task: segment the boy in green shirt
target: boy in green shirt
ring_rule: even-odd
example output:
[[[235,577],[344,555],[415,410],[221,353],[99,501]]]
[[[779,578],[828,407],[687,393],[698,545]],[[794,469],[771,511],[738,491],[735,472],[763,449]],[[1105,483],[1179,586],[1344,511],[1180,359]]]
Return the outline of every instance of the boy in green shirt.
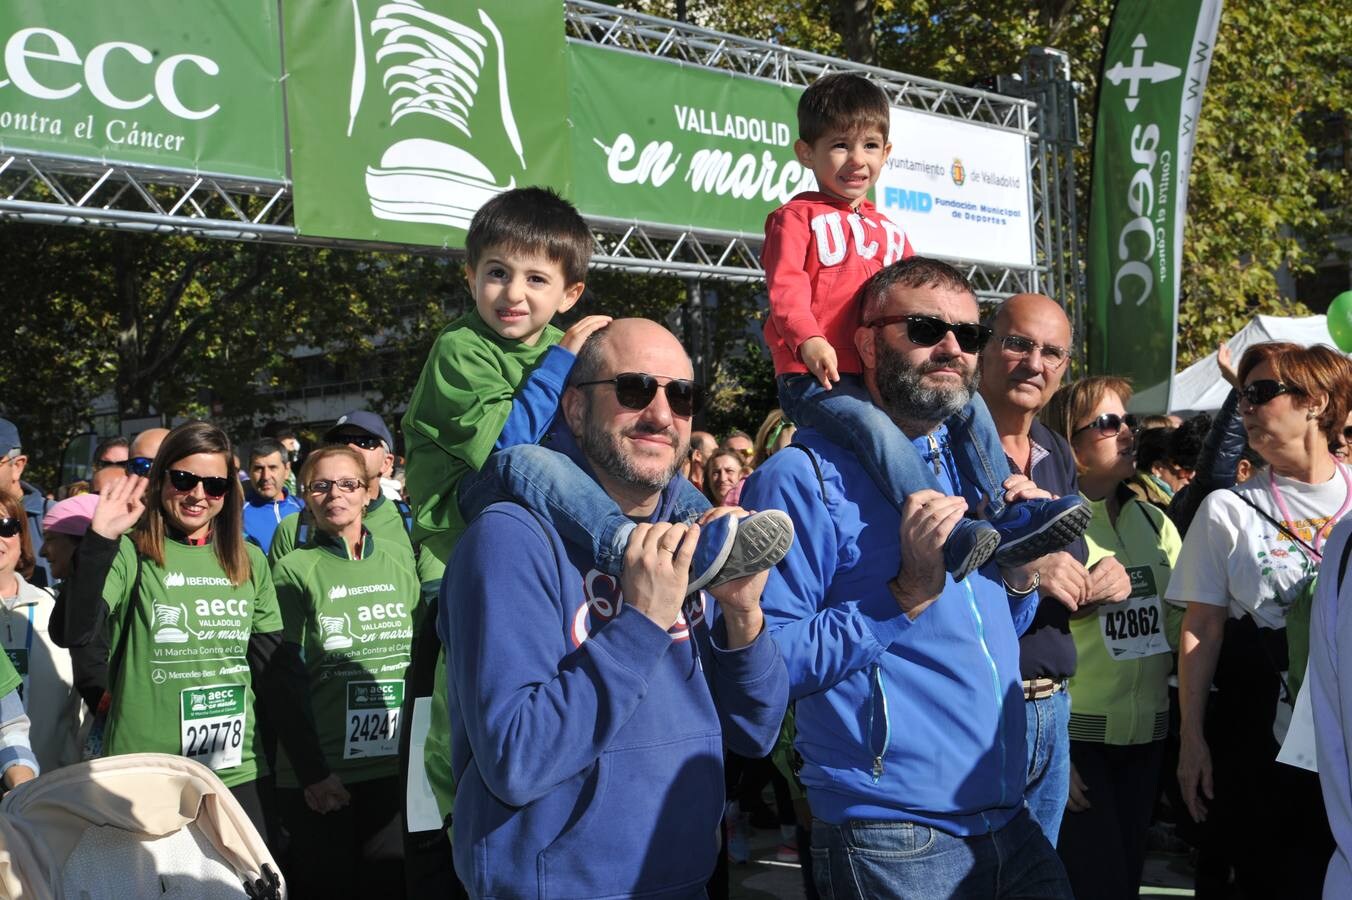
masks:
[[[432,348],[404,416],[407,491],[414,508],[413,542],[445,565],[472,514],[501,499],[516,499],[552,517],[565,538],[594,547],[603,568],[618,577],[632,524],[598,485],[561,453],[535,446],[548,435],[576,355],[589,336],[609,324],[610,316],[585,316],[565,333],[550,324],[553,317],[572,308],[583,293],[592,244],[590,230],[575,208],[547,188],[522,188],[497,195],[475,214],[466,239],[467,272],[476,308],[445,327]],[[702,527],[689,590],[767,569],[787,551],[787,538],[772,514],[741,520],[726,515]],[[444,654],[438,655],[427,745],[427,773],[443,816],[449,814],[453,788],[450,775]],[[657,394],[657,379],[644,373],[625,373],[614,385],[620,403],[641,408]],[[691,416],[702,400],[702,387],[684,379],[661,385],[675,414]],[[410,678],[413,696],[426,672],[435,616],[419,623]],[[698,490],[684,480],[678,506],[692,520],[710,506]],[[482,469],[494,457],[493,469],[467,483],[465,477]],[[618,383],[627,377],[641,384]]]

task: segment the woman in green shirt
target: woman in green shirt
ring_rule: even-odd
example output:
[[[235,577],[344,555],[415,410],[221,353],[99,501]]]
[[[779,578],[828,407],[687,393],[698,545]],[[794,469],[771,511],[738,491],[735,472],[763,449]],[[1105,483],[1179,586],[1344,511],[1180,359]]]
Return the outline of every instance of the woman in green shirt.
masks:
[[[1088,566],[1114,555],[1131,576],[1132,594],[1120,603],[1091,607],[1072,616],[1071,629],[1079,659],[1076,674],[1070,680],[1071,787],[1066,819],[1057,844],[1077,898],[1136,898],[1140,886],[1147,830],[1158,791],[1158,776],[1168,721],[1168,680],[1182,614],[1161,601],[1182,542],[1175,528],[1162,511],[1137,497],[1125,483],[1134,475],[1133,433],[1126,423],[1125,405],[1132,393],[1129,381],[1114,377],[1092,377],[1061,387],[1042,412],[1042,422],[1068,439],[1076,459],[1080,488],[1094,513],[1084,537],[1089,551]]]
[[[274,577],[284,626],[283,665],[302,672],[308,687],[301,701],[303,727],[278,759],[279,810],[292,837],[289,879],[294,897],[403,896],[400,830],[401,793],[398,772],[399,715],[412,640],[413,616],[421,585],[411,556],[396,547],[382,547],[363,525],[368,483],[362,458],[349,446],[329,446],[310,454],[300,472],[300,491],[315,528],[314,538],[275,562]],[[391,848],[394,853],[371,853],[371,846]]]
[[[149,751],[183,755],[211,767],[244,807],[261,834],[267,835],[257,778],[267,770],[255,724],[255,693],[270,693],[269,684],[278,674],[271,661],[281,642],[281,622],[270,572],[261,551],[245,542],[242,530],[242,492],[228,437],[212,424],[191,421],[167,434],[146,478],[131,474],[104,491],[81,546],[71,586],[54,615],[64,617],[66,645],[84,646],[105,629],[110,645],[109,678],[111,698],[104,739],[105,756]],[[278,721],[291,719],[279,708]]]

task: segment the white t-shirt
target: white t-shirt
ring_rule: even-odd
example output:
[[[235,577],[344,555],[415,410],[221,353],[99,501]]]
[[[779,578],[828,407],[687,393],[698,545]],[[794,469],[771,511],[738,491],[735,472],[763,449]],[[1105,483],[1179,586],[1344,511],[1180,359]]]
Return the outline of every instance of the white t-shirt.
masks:
[[[1311,484],[1276,475],[1275,482],[1293,519],[1286,520],[1273,497],[1266,470],[1234,490],[1215,490],[1202,503],[1188,531],[1166,592],[1166,601],[1181,605],[1193,602],[1229,607],[1230,617],[1238,618],[1250,613],[1260,627],[1283,628],[1287,611],[1318,571],[1318,559],[1311,559],[1307,550],[1236,496],[1237,492],[1312,546],[1317,529],[1324,528],[1343,506],[1347,496],[1346,468],[1340,464],[1329,480],[1321,484]]]

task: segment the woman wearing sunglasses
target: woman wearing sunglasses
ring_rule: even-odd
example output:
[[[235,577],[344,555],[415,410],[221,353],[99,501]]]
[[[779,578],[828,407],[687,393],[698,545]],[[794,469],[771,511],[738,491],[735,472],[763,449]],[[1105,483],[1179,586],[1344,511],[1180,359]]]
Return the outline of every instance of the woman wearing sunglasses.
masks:
[[[255,727],[255,695],[275,680],[271,660],[281,641],[282,625],[270,572],[261,552],[243,539],[241,490],[226,434],[209,423],[191,421],[168,433],[145,479],[133,474],[104,491],[82,543],[64,611],[66,644],[81,647],[106,628],[110,643],[109,678],[111,697],[103,746],[104,756],[146,751],[185,755],[212,768],[241,803],[260,832],[266,835],[262,805],[255,781],[259,773],[260,739]],[[279,723],[297,719],[283,710],[278,710]]]
[[[55,643],[48,629],[56,603],[50,590],[29,584],[24,575],[32,571],[34,555],[21,501],[7,496],[0,500],[0,644],[22,680],[21,701],[31,720],[30,743],[43,771],[80,761],[81,698],[74,688],[71,653]],[[44,541],[43,552],[51,561],[53,578],[65,578],[69,567],[58,564],[59,547],[49,552],[50,541]],[[77,496],[51,505],[47,518],[66,506],[86,502]]]
[[[362,851],[371,844],[398,846],[402,794],[398,774],[399,714],[412,639],[412,615],[419,596],[419,579],[408,553],[381,545],[362,524],[369,486],[362,457],[349,446],[327,446],[309,455],[300,472],[300,489],[315,524],[315,538],[275,563],[274,578],[284,626],[283,665],[300,673],[305,687],[299,701],[303,726],[283,746],[277,769],[280,814],[291,836],[292,867],[287,874],[296,897],[366,897],[402,895],[402,866],[399,858],[372,858]],[[373,841],[384,830],[391,839]]]
[[[1315,775],[1274,762],[1303,663],[1290,664],[1287,615],[1306,606],[1328,532],[1352,507],[1352,473],[1329,453],[1329,445],[1345,424],[1352,395],[1352,369],[1345,358],[1329,348],[1267,342],[1249,348],[1241,361],[1239,412],[1251,446],[1268,462],[1268,469],[1233,489],[1214,491],[1202,501],[1186,537],[1167,599],[1185,606],[1179,672],[1181,724],[1178,775],[1184,801],[1195,821],[1208,821],[1235,864],[1237,885],[1249,896],[1319,897],[1322,872],[1333,848]]]
[[[1043,423],[1066,438],[1074,453],[1081,491],[1094,513],[1085,534],[1089,565],[1113,555],[1127,568],[1133,590],[1125,601],[1088,608],[1072,616],[1071,627],[1078,659],[1076,673],[1067,683],[1072,702],[1069,721],[1071,769],[1070,798],[1057,846],[1077,897],[1136,898],[1145,854],[1145,837],[1154,807],[1169,710],[1167,680],[1173,665],[1172,649],[1182,615],[1161,603],[1182,542],[1163,510],[1139,498],[1129,484],[1135,475],[1133,432],[1124,406],[1132,394],[1129,382],[1116,377],[1093,377],[1061,387],[1042,412]]]

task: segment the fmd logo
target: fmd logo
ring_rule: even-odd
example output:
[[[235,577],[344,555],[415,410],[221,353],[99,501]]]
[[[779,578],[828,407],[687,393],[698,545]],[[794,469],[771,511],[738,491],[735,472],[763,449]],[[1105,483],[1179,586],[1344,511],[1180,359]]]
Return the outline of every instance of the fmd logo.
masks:
[[[1148,45],[1144,34],[1138,34],[1132,42],[1133,53],[1131,63],[1128,67],[1119,61],[1104,74],[1115,87],[1124,81],[1128,82],[1128,93],[1124,101],[1129,111],[1134,111],[1139,103],[1140,82],[1159,83],[1171,80],[1181,75],[1181,70],[1177,67],[1160,62],[1144,65],[1144,56]]]
[[[929,213],[933,205],[933,198],[928,192],[889,187],[884,190],[883,206],[911,212],[922,213]]]

